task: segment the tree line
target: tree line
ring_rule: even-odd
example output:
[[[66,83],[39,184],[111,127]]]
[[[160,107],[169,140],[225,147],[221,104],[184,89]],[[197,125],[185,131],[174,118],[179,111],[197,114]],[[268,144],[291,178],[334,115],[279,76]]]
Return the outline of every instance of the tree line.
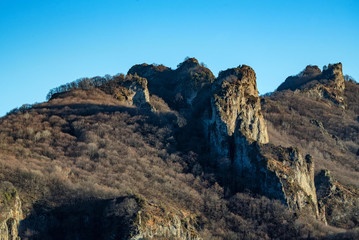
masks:
[[[46,98],[48,100],[52,99],[54,95],[62,93],[71,91],[76,89],[87,90],[95,88],[99,88],[105,92],[111,94],[116,86],[118,85],[118,83],[125,80],[125,76],[122,74],[118,74],[113,76],[109,75],[105,75],[104,77],[97,76],[92,78],[81,78],[76,80],[69,83],[64,84],[55,88],[51,89],[47,95]]]

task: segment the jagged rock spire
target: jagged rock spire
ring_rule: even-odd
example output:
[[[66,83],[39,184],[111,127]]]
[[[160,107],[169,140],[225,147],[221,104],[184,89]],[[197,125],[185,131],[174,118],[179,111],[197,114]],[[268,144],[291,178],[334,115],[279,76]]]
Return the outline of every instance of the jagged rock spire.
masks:
[[[235,68],[229,69],[220,73],[214,84],[213,89],[212,107],[214,115],[213,116],[213,124],[215,122],[218,127],[226,129],[226,134],[229,136],[239,133],[251,141],[256,141],[260,143],[268,143],[268,137],[267,130],[261,110],[260,100],[256,84],[256,75],[254,71],[251,67],[244,65]]]
[[[297,149],[279,147],[268,144],[267,128],[261,110],[260,100],[256,85],[256,74],[251,67],[244,65],[221,72],[212,87],[211,108],[211,120],[205,121],[212,153],[217,165],[232,172],[233,184],[243,188],[247,188],[271,198],[280,200],[296,212],[301,213],[305,212],[318,218],[318,210],[316,193],[314,183],[314,165],[309,155],[304,158]]]

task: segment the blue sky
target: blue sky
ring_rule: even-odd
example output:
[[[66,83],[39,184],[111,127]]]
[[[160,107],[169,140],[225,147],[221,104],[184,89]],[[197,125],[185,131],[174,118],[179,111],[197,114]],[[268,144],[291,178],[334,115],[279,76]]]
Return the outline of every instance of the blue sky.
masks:
[[[0,117],[12,109],[23,104],[45,101],[46,94],[52,88],[79,78],[110,74],[125,73],[132,65],[145,62],[162,64],[174,68],[188,56],[197,58],[200,62],[204,62],[217,76],[218,71],[244,64],[252,66],[257,74],[258,89],[261,94],[274,90],[287,76],[296,74],[309,64],[321,66],[329,63],[342,62],[344,72],[359,80],[359,1],[352,0],[300,1],[274,1],[194,0],[190,1],[180,0],[116,0],[87,1],[50,0],[0,0]]]

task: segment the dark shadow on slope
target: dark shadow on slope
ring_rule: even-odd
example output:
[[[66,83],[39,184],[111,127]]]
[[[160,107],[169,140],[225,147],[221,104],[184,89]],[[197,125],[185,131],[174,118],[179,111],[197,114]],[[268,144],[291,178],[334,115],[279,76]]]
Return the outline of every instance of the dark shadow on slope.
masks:
[[[114,199],[100,200],[73,200],[71,203],[54,208],[46,208],[43,203],[34,204],[34,209],[32,213],[20,223],[19,231],[21,239],[51,239],[56,240],[79,239],[127,239],[131,233],[133,220],[140,208],[134,196],[122,197]]]

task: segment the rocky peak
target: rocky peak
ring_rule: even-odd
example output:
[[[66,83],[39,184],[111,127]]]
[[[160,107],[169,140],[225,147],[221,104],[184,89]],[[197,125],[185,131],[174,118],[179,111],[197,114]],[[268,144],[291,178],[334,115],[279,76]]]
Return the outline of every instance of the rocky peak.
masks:
[[[294,91],[298,89],[303,90],[311,88],[318,84],[323,85],[327,87],[332,87],[339,90],[344,90],[344,77],[342,71],[342,66],[341,62],[336,64],[329,64],[328,66],[324,66],[322,71],[316,66],[308,65],[302,72],[297,75],[288,77],[285,82],[280,85],[277,90],[280,91],[289,89]]]
[[[188,69],[193,68],[199,67],[200,65],[197,59],[195,58],[186,58],[184,62],[180,63],[178,66],[178,70]]]
[[[333,88],[339,91],[344,91],[345,87],[345,82],[342,69],[342,64],[340,63],[336,63],[338,64],[330,64],[326,67],[324,67],[324,69],[322,73],[322,77],[321,78],[329,80],[324,82],[325,84],[326,82],[328,86]]]
[[[199,64],[197,59],[193,58],[187,58],[183,63],[179,64],[177,69],[174,72],[174,77],[176,84],[174,89],[175,95],[178,99],[183,99],[182,106],[187,107],[192,107],[194,99],[198,96],[199,91],[203,89],[208,87],[213,82],[215,78],[212,72],[207,68],[203,65]]]
[[[159,73],[162,73],[172,71],[172,69],[162,65],[148,64],[144,63],[143,64],[139,64],[132,66],[127,73],[133,75],[136,74],[140,76],[149,79],[155,75]]]
[[[260,143],[267,143],[268,139],[267,130],[261,110],[260,101],[256,84],[256,76],[254,70],[248,66],[244,65],[221,72],[214,84],[213,89],[212,107],[213,117],[212,123],[216,122],[216,126],[220,126],[225,129],[228,136],[232,136],[236,131],[251,141],[257,141]]]
[[[228,69],[219,73],[218,79],[221,80],[225,79],[230,76],[233,76],[237,78],[237,80],[243,81],[244,80],[251,81],[251,82],[256,88],[256,75],[253,69],[250,67],[246,65],[241,65],[236,68],[234,68]]]
[[[256,184],[252,184],[255,178],[256,173],[257,155],[257,144],[263,144],[268,142],[267,129],[261,111],[261,107],[256,84],[255,72],[250,67],[243,65],[220,73],[218,77],[212,86],[211,95],[211,107],[208,114],[209,119],[204,121],[205,130],[208,136],[211,152],[215,160],[217,165],[234,169],[238,175],[245,179],[243,182],[248,182],[248,187],[254,189]]]
[[[126,77],[119,82],[119,86],[114,90],[114,95],[117,99],[125,102],[130,105],[133,105],[139,107],[150,107],[149,102],[150,102],[150,98],[149,93],[147,86],[147,79],[140,77],[136,74],[134,75],[128,74]]]
[[[321,74],[322,73],[320,68],[318,66],[314,65],[308,65],[299,75],[300,77],[305,78],[313,78]]]
[[[198,60],[194,58],[189,58],[179,64],[177,69],[173,70],[162,65],[157,66],[144,64],[134,66],[129,70],[128,74],[135,74],[148,79],[148,88],[151,93],[164,99],[172,108],[177,110],[191,107],[194,99],[196,98],[199,91],[212,83],[215,78],[212,72],[207,68],[199,64]]]
[[[277,91],[288,90],[296,91],[299,93],[303,93],[311,97],[323,99],[327,99],[335,103],[345,107],[344,96],[345,83],[341,63],[335,64],[329,64],[328,66],[324,66],[322,71],[316,66],[308,66],[299,74],[295,76],[290,76],[278,87]]]
[[[148,87],[149,91],[152,95],[156,95],[162,98],[172,107],[173,95],[171,92],[175,86],[175,81],[173,77],[173,70],[163,65],[155,65],[153,64],[149,65],[144,63],[139,65],[135,65],[131,67],[127,74],[130,75],[137,75],[148,80]]]

